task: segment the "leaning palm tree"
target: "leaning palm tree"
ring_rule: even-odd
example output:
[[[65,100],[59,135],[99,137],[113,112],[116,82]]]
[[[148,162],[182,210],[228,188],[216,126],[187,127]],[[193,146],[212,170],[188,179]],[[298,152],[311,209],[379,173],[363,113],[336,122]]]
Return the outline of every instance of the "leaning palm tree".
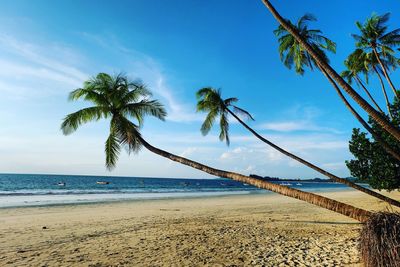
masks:
[[[382,59],[385,58],[395,66],[396,68],[398,60],[394,55],[394,49],[400,45],[400,28],[387,32],[388,28],[386,24],[390,17],[390,12],[383,15],[372,14],[363,24],[358,21],[355,23],[362,35],[355,34],[351,34],[356,41],[356,46],[362,49],[366,52],[372,51],[376,58],[382,70],[384,75],[390,86],[395,96],[400,97],[388,73],[388,65],[384,63]]]
[[[400,215],[393,213],[389,213],[382,216],[373,216],[367,223],[362,230],[361,247],[361,252],[364,262],[368,266],[398,266],[400,261],[400,230]],[[386,131],[397,140],[400,141],[400,129],[393,124],[381,114],[377,111],[366,101],[316,52],[307,42],[278,12],[268,0],[262,0],[263,3],[275,18],[301,45],[312,57],[330,82],[338,85],[348,94]]]
[[[280,57],[286,67],[291,69],[294,64],[296,73],[303,75],[305,71],[304,66],[313,69],[314,66],[319,68],[315,61],[311,56],[296,40],[281,24],[273,33],[278,37]],[[297,24],[294,24],[289,21],[286,21],[291,24],[291,27],[295,28],[299,33],[318,54],[322,57],[325,62],[329,63],[329,59],[324,51],[336,52],[336,43],[324,36],[323,36],[321,31],[317,29],[308,29],[308,22],[317,20],[312,14],[307,14],[298,19]]]
[[[197,162],[168,152],[153,146],[144,139],[140,132],[145,116],[150,115],[164,121],[166,112],[163,106],[156,100],[151,99],[151,93],[142,84],[131,82],[123,75],[111,76],[107,74],[101,73],[95,77],[85,82],[83,88],[79,88],[71,92],[69,96],[70,100],[82,99],[92,103],[92,106],[80,110],[66,116],[61,125],[61,129],[65,135],[71,134],[84,124],[93,121],[97,121],[101,119],[109,119],[110,123],[109,130],[109,136],[105,142],[106,168],[111,169],[116,165],[121,148],[125,147],[129,152],[137,152],[143,147],[156,154],[171,160],[191,167],[218,177],[222,177],[248,184],[307,202],[339,213],[362,222],[367,221],[373,213],[332,199],[266,181],[235,173],[213,168]]]
[[[360,74],[363,74],[365,77],[368,84],[368,70],[365,66],[363,61],[362,63],[354,52],[348,56],[348,57],[344,62],[344,64],[347,69],[341,73],[341,76],[347,80],[347,82],[351,85],[354,80],[357,84],[359,86],[363,89],[371,101],[375,106],[381,113],[385,113],[383,111],[373,97],[360,77]]]
[[[203,135],[208,134],[215,121],[219,119],[220,133],[219,137],[221,141],[227,140],[226,141],[229,146],[229,132],[228,113],[232,116],[244,127],[260,140],[281,153],[299,162],[308,167],[337,182],[345,184],[355,189],[387,202],[400,208],[400,202],[385,196],[349,181],[349,180],[341,178],[327,171],[322,169],[315,165],[287,151],[260,135],[242,120],[237,114],[241,114],[248,118],[252,119],[252,116],[246,111],[232,104],[239,100],[236,98],[229,98],[224,100],[221,95],[221,91],[209,87],[200,89],[197,93],[198,102],[197,105],[197,111],[208,112],[205,120],[201,127],[201,131]]]
[[[364,51],[361,49],[356,49],[350,56],[355,61],[362,65],[364,69],[366,72],[366,76],[367,78],[370,73],[376,74],[379,80],[386,105],[388,112],[390,118],[393,119],[392,111],[391,110],[390,106],[391,106],[386,90],[385,85],[381,76],[383,72],[377,59],[377,58],[374,53],[370,52],[368,53]],[[394,64],[389,62],[391,61],[386,60],[386,58],[382,58],[380,62],[384,62],[385,65],[392,65]]]
[[[274,32],[277,37],[279,37],[279,52],[284,65],[291,69],[294,64],[296,73],[303,75],[305,71],[305,67],[309,67],[311,70],[315,67],[321,70],[324,75],[332,85],[345,105],[367,131],[371,133],[374,137],[382,146],[385,150],[396,158],[400,160],[400,153],[391,148],[384,139],[379,136],[357,112],[344,97],[336,83],[326,71],[326,70],[320,67],[320,63],[313,58],[311,56],[307,50],[304,50],[299,41],[295,38],[283,27],[279,26]],[[321,31],[308,29],[307,22],[316,19],[310,15],[305,15],[299,19],[296,25],[293,24],[288,20],[289,25],[298,32],[302,39],[306,40],[323,60],[323,62],[329,63],[329,59],[325,52],[326,51],[335,52],[335,43],[329,39],[323,36]],[[359,58],[360,56],[357,52],[356,57],[357,62],[362,62]]]
[[[348,94],[355,100],[358,105],[362,108],[386,131],[396,139],[400,141],[400,129],[391,123],[386,117],[376,110],[363,98],[340,76],[311,45],[300,34],[292,25],[289,21],[283,18],[272,5],[269,0],[262,0],[263,3],[282,27],[290,33],[304,50],[307,51],[316,64],[321,69],[323,68],[328,75]]]

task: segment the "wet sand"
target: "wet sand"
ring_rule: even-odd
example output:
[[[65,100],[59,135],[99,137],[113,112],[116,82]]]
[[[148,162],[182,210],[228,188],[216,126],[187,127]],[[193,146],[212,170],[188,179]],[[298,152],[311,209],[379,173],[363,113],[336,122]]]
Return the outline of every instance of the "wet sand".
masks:
[[[324,209],[293,199],[273,194],[246,195],[205,198],[137,201],[83,205],[0,209],[0,263],[5,266],[361,266],[358,252],[358,232],[361,225],[356,221]],[[387,205],[364,194],[352,191],[323,194],[329,197],[370,210],[382,210],[389,209]],[[400,200],[400,193],[396,192],[389,195]]]

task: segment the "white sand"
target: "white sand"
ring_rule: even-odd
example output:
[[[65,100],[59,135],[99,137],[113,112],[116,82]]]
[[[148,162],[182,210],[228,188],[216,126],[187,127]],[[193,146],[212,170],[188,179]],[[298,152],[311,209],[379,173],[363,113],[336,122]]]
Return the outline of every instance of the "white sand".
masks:
[[[359,266],[360,262],[357,248],[360,225],[357,221],[309,204],[274,194],[275,195],[254,195],[188,199],[135,201],[131,202],[69,206],[0,209],[0,264],[7,266],[201,266],[348,266]],[[328,193],[323,195],[371,210],[386,209],[387,205],[361,193],[349,191],[337,193]],[[390,194],[392,198],[400,199],[400,192]]]

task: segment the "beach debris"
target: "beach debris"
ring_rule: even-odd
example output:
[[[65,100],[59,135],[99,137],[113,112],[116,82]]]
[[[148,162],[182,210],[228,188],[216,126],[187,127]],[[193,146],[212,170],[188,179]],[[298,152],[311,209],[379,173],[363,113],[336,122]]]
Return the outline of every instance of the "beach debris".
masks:
[[[394,267],[400,267],[400,213],[378,212],[372,215],[365,223],[361,231],[360,247],[361,251],[361,256],[366,267],[385,267],[389,266]]]
[[[47,226],[43,226],[42,228],[43,230],[48,229]]]

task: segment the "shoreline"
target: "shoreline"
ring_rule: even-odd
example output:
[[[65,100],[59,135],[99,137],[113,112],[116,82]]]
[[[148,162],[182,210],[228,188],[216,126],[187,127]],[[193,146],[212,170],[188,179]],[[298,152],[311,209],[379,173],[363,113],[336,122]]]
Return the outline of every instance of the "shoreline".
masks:
[[[162,192],[152,193],[143,192],[137,193],[110,193],[104,192],[105,193],[82,194],[43,194],[33,195],[29,194],[25,195],[18,195],[0,196],[0,203],[2,199],[7,200],[10,198],[28,198],[31,202],[34,197],[45,199],[53,197],[64,197],[64,202],[32,204],[21,204],[21,199],[19,204],[0,206],[0,210],[3,209],[15,208],[36,207],[66,206],[71,205],[83,205],[87,204],[90,205],[100,203],[110,203],[129,202],[153,200],[166,200],[181,199],[222,197],[227,196],[243,195],[276,194],[266,190],[256,190],[221,191],[203,191],[181,192],[174,192],[166,193]],[[327,189],[321,189],[307,190],[310,192],[318,194],[331,193],[336,193],[354,191],[352,188],[341,188]],[[85,197],[89,199],[74,200],[73,196]]]
[[[358,231],[362,225],[356,221],[336,213],[293,199],[274,194],[251,194],[243,195],[202,198],[168,199],[44,207],[32,207],[0,209],[0,250],[4,252],[0,256],[0,261],[9,266],[21,265],[26,266],[68,266],[72,265],[85,266],[172,266],[223,266],[230,265],[243,266],[260,265],[271,266],[303,264],[307,266],[359,266],[360,262],[357,250]],[[388,207],[382,202],[358,192],[348,191],[337,193],[324,193],[323,195],[369,210],[383,210]],[[400,199],[400,192],[391,192],[390,197]]]

